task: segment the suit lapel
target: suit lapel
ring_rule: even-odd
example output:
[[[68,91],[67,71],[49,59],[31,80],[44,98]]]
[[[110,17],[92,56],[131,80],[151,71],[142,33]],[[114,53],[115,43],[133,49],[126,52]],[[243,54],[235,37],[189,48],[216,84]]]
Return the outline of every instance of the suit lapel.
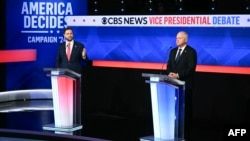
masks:
[[[188,47],[186,47],[183,51],[181,56],[179,57],[186,56],[188,52]]]

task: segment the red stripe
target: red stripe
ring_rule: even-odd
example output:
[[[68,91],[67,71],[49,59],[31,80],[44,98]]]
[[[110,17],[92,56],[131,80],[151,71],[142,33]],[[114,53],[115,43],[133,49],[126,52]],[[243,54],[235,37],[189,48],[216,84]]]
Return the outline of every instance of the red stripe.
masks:
[[[108,67],[125,68],[129,68],[142,69],[146,69],[161,70],[166,68],[166,64],[160,63],[155,63],[137,62],[132,62],[114,61],[93,61],[93,66],[100,67]],[[205,72],[222,73],[240,74],[250,74],[250,67],[239,67],[223,66],[219,66],[201,65],[197,65],[196,71],[199,72]]]
[[[73,80],[69,78],[63,76],[59,76],[58,78],[57,76],[58,90],[58,103],[59,101],[58,105],[59,115],[60,119],[57,119],[56,125],[59,126],[69,126],[73,124],[73,118],[72,120],[73,114],[73,91]],[[58,125],[57,124],[58,122]]]
[[[38,52],[34,49],[24,49],[20,50],[0,50],[0,63],[12,62],[16,62],[31,61],[36,61],[37,53]]]

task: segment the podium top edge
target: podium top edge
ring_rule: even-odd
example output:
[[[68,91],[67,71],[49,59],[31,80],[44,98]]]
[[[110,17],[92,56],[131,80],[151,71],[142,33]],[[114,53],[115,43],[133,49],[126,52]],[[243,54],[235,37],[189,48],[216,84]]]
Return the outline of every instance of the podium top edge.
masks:
[[[78,77],[81,77],[81,74],[75,72],[69,69],[65,68],[45,68],[42,70],[47,71],[58,71],[62,73],[62,74],[69,73],[74,75]]]
[[[146,73],[142,73],[142,77],[166,77],[168,75],[160,74],[156,74]]]
[[[166,81],[176,85],[176,84],[179,85],[185,85],[185,81],[182,81],[178,79],[172,78],[167,75],[159,74],[154,74],[146,73],[142,73],[142,77],[150,77],[148,78],[153,77],[157,77],[160,79],[158,80],[165,81]]]

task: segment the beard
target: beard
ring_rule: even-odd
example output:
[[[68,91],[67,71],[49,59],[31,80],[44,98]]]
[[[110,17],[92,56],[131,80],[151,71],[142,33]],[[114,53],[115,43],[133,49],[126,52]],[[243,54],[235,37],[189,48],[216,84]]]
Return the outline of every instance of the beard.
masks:
[[[70,42],[71,41],[73,40],[73,37],[65,37],[65,40]]]

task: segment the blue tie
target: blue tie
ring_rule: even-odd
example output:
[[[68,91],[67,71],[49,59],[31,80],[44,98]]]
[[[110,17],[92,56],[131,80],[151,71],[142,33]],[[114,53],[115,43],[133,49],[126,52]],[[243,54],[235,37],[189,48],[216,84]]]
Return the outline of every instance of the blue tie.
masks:
[[[175,61],[178,62],[181,55],[181,53],[182,49],[180,49],[179,48],[178,53],[176,57]]]

